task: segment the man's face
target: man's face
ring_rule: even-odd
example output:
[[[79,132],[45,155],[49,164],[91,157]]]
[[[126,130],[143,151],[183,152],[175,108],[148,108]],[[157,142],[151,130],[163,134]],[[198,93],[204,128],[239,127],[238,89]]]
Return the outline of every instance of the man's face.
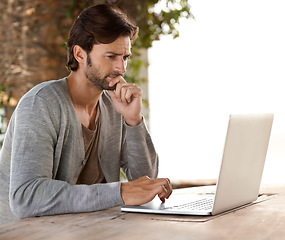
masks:
[[[94,45],[92,50],[87,56],[85,71],[85,75],[88,80],[94,85],[103,90],[114,90],[116,86],[110,88],[109,83],[115,78],[119,76],[123,76],[126,71],[127,61],[131,54],[130,47],[131,49],[131,45],[129,37],[122,36],[113,42],[109,44],[104,44]]]

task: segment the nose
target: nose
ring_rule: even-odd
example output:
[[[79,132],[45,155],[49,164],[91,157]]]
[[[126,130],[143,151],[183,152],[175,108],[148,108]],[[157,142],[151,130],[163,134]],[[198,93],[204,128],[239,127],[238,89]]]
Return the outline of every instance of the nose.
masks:
[[[116,69],[114,69],[120,73],[120,74],[124,74],[126,71],[127,65],[127,61],[122,58],[119,58],[116,64]]]

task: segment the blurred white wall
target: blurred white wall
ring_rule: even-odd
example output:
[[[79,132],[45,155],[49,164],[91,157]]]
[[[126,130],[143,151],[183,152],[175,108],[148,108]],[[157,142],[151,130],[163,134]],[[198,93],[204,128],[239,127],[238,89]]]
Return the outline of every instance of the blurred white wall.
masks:
[[[195,19],[181,21],[180,28],[180,37],[174,40],[170,37],[163,37],[161,41],[155,42],[153,46],[149,51],[149,72],[150,128],[153,139],[160,157],[160,176],[175,179],[217,178],[218,172],[222,155],[229,113],[252,113],[273,112],[275,116],[263,177],[263,183],[272,183],[285,182],[285,176],[283,172],[285,168],[285,23],[285,1],[281,0],[215,0],[190,0]]]

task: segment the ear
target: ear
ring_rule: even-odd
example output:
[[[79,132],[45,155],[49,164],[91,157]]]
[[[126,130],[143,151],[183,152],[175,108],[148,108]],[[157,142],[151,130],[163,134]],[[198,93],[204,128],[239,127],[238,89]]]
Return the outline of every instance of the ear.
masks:
[[[78,45],[75,45],[73,49],[73,53],[75,58],[78,62],[80,64],[81,64],[87,61],[86,60],[87,55],[85,50]]]

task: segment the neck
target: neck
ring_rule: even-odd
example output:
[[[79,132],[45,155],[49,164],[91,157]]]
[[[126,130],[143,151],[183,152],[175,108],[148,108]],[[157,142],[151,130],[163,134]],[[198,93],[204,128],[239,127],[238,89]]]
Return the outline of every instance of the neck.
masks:
[[[93,129],[95,119],[97,111],[97,105],[103,91],[90,83],[89,83],[87,79],[81,75],[73,71],[67,78],[67,83],[72,102],[83,125],[88,128]]]
[[[75,72],[73,72],[68,76],[67,81],[68,87],[72,101],[74,106],[78,108],[83,108],[89,111],[91,110],[91,111],[96,107],[101,96],[103,91],[94,86],[90,83],[88,81],[85,77],[83,78],[79,76],[80,75]]]

